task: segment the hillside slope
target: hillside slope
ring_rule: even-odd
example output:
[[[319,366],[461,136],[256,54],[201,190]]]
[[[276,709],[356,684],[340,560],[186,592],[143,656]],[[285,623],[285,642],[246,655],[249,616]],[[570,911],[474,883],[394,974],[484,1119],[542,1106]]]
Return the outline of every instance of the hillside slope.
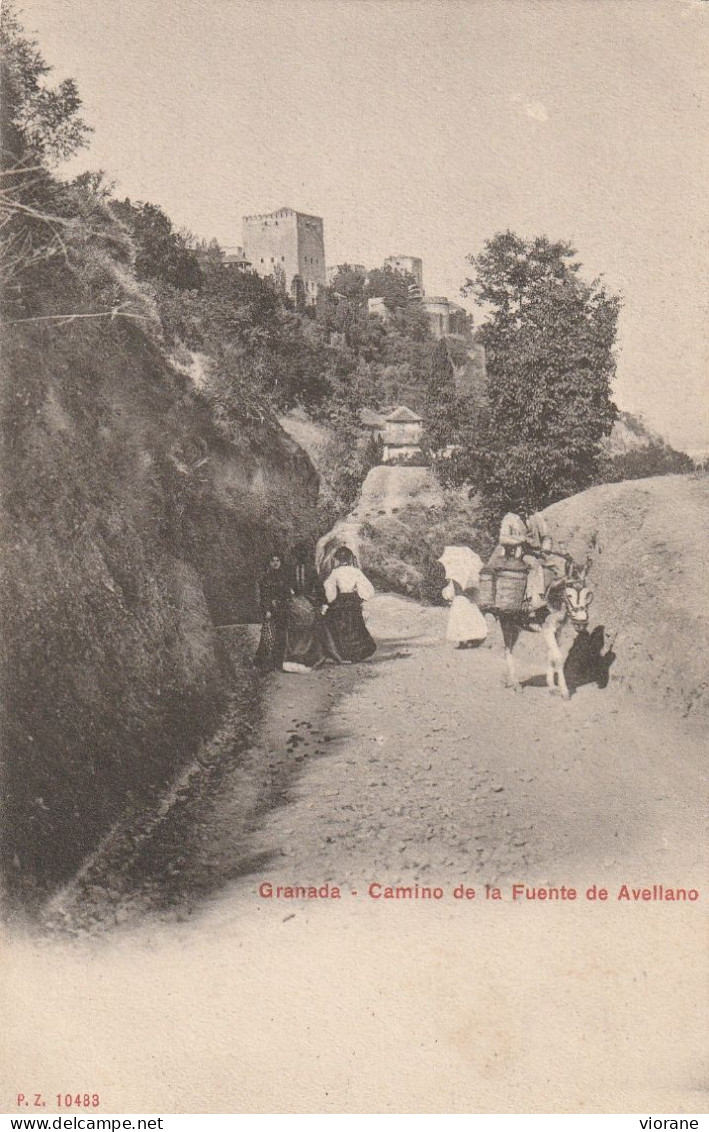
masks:
[[[378,465],[370,470],[362,486],[361,492],[351,516],[356,522],[372,521],[385,514],[393,514],[410,505],[417,504],[428,507],[441,507],[444,499],[443,491],[429,467],[385,465]]]
[[[234,658],[228,673],[221,658],[214,624],[256,618],[256,582],[268,550],[314,528],[317,477],[307,457],[269,415],[238,417],[218,389],[201,388],[169,364],[154,335],[128,322],[89,318],[55,325],[40,319],[8,327],[2,356],[4,437],[2,667],[3,862],[9,888],[25,900],[67,878],[131,801],[171,780],[214,728],[229,696],[248,676],[237,671],[250,657]],[[80,311],[85,297],[67,280],[64,301]],[[40,291],[37,302],[40,312],[56,300]]]
[[[593,624],[603,624],[614,641],[617,658],[612,670],[613,679],[638,696],[679,710],[690,717],[709,714],[709,573],[707,565],[709,538],[709,478],[688,476],[663,476],[654,478],[599,486],[553,505],[545,512],[556,538],[581,562],[588,554],[592,560],[588,580],[596,596],[591,611]]]
[[[396,592],[420,599],[439,601],[445,575],[438,559],[447,543],[475,544],[485,551],[489,542],[477,529],[477,504],[468,498],[465,491],[443,490],[429,467],[379,465],[369,470],[354,508],[348,516],[337,523],[318,543],[318,566],[325,570],[338,545],[344,543],[354,550],[378,590]]]

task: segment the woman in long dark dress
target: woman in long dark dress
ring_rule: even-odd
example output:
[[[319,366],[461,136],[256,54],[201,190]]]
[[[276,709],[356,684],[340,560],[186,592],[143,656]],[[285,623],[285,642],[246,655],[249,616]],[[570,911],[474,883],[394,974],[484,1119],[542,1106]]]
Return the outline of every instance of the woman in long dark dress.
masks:
[[[293,550],[294,563],[291,573],[291,585],[292,595],[288,601],[286,625],[286,644],[284,666],[284,671],[307,672],[323,663],[327,656],[323,637],[322,611],[325,601],[324,589],[312,562],[312,555],[306,543],[300,543]]]
[[[362,604],[374,596],[374,588],[355,563],[355,558],[349,548],[341,547],[334,556],[335,566],[323,585],[329,606],[322,622],[327,650],[333,658],[343,663],[357,662],[370,657],[376,650],[376,645],[366,627],[362,613]]]
[[[279,553],[272,553],[259,583],[259,604],[262,621],[260,642],[254,658],[254,665],[264,672],[282,669],[286,645],[286,631],[288,602],[292,594],[289,577]]]

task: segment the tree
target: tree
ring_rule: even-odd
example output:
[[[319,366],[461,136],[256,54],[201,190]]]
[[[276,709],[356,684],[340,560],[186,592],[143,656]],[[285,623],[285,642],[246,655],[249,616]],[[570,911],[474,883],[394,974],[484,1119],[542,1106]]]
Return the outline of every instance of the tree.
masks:
[[[366,303],[365,288],[368,274],[363,269],[346,264],[339,265],[331,282],[331,289],[341,297],[349,298],[358,303]]]
[[[193,249],[201,270],[203,278],[215,274],[222,274],[225,254],[215,237],[208,241],[204,239],[197,240],[194,244]]]
[[[35,41],[25,35],[18,19],[14,5],[6,0],[0,15],[1,88],[0,93],[3,164],[5,168],[15,167],[19,163],[51,166],[68,157],[84,145],[91,130],[80,117],[81,100],[74,80],[69,78],[52,87],[45,80],[52,69],[44,60]]]
[[[616,367],[613,354],[620,298],[607,294],[597,279],[587,284],[581,278],[575,250],[566,242],[550,242],[545,236],[526,241],[508,231],[489,239],[480,255],[467,257],[475,272],[462,289],[490,314],[477,333],[487,357],[487,404],[468,425],[468,433],[456,458],[456,476],[480,489],[489,519],[495,522],[505,510],[543,507],[595,483],[602,456],[600,441],[610,432],[618,411],[611,399],[611,381]]]
[[[381,298],[388,313],[387,322],[392,329],[413,342],[424,344],[430,342],[431,336],[429,320],[421,302],[420,290],[413,275],[399,272],[388,266],[372,270],[366,278],[365,294],[367,298]]]
[[[441,339],[436,344],[432,352],[426,399],[424,444],[435,455],[454,441],[458,424],[458,404],[453,367],[445,340]]]
[[[150,203],[138,202],[134,203],[127,199],[112,203],[112,211],[126,225],[134,240],[136,248],[135,267],[136,274],[139,279],[166,283],[180,290],[194,290],[201,288],[203,279],[198,254],[190,246],[190,240],[186,234],[175,230],[171,221],[161,208]]]
[[[306,304],[306,295],[305,284],[301,275],[297,274],[293,277],[291,284],[291,295],[296,311],[302,314],[305,310]],[[274,284],[277,288],[280,281],[279,276],[274,272]],[[283,282],[283,288],[285,291],[285,274],[278,264]]]
[[[413,276],[395,271],[391,267],[373,269],[368,273],[366,284],[366,294],[368,298],[378,297],[383,299],[386,307],[392,313],[398,309],[405,309],[411,300],[412,294],[410,288],[416,283]]]
[[[84,145],[90,131],[79,115],[81,103],[74,80],[67,79],[53,87],[46,79],[52,69],[45,61],[35,41],[24,34],[12,0],[8,0],[0,6],[0,224],[2,251],[0,262],[0,300],[6,313],[15,317],[28,312],[28,299],[37,297],[40,281],[48,291],[48,284],[66,260],[72,240],[77,234],[72,219],[76,204],[62,183],[53,176],[52,167]]]

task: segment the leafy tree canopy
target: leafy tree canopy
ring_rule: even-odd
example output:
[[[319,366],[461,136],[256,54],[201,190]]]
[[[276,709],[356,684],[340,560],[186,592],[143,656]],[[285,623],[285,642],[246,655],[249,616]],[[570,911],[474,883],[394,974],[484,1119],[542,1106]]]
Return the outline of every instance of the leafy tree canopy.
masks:
[[[442,450],[456,439],[458,427],[458,400],[453,368],[446,341],[442,338],[436,344],[431,355],[424,412],[425,427],[424,442],[434,455]]]
[[[36,42],[24,33],[13,4],[5,0],[0,15],[1,102],[3,163],[6,168],[21,163],[35,162],[51,166],[68,157],[86,144],[90,129],[80,117],[81,102],[74,79],[65,79],[53,87],[46,80],[52,69],[44,60]]]
[[[477,336],[487,352],[487,404],[468,425],[468,433],[455,460],[456,476],[481,489],[491,520],[510,508],[540,508],[595,483],[601,459],[600,440],[610,432],[618,411],[611,399],[611,382],[616,368],[613,353],[620,302],[619,297],[607,294],[598,281],[584,282],[573,246],[541,237],[526,241],[508,230],[488,240],[481,255],[467,257],[475,272],[462,289],[489,313]]]
[[[374,269],[367,274],[366,293],[368,298],[382,298],[387,309],[391,312],[408,307],[410,300],[410,289],[415,283],[414,277],[409,275],[398,272],[388,267]]]
[[[175,230],[171,221],[161,208],[151,203],[133,202],[127,199],[112,203],[112,211],[126,226],[133,237],[136,249],[135,266],[136,275],[140,280],[161,281],[183,290],[199,289],[202,285],[203,278],[197,253],[191,246],[191,240],[188,234]]]
[[[340,297],[348,298],[361,305],[366,302],[366,289],[367,273],[360,268],[354,267],[348,264],[342,264],[338,268],[332,280],[330,289]]]

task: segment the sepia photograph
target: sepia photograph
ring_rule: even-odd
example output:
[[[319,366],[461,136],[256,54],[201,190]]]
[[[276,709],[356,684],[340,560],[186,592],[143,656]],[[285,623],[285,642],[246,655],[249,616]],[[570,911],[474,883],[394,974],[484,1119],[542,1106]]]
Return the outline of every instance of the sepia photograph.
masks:
[[[682,1129],[707,1108],[707,748],[709,716],[709,146],[709,4],[704,0],[2,0],[0,7],[2,494],[0,865],[0,1109],[16,1128],[101,1128],[104,1114],[134,1114],[136,1129],[185,1114],[634,1114]]]

